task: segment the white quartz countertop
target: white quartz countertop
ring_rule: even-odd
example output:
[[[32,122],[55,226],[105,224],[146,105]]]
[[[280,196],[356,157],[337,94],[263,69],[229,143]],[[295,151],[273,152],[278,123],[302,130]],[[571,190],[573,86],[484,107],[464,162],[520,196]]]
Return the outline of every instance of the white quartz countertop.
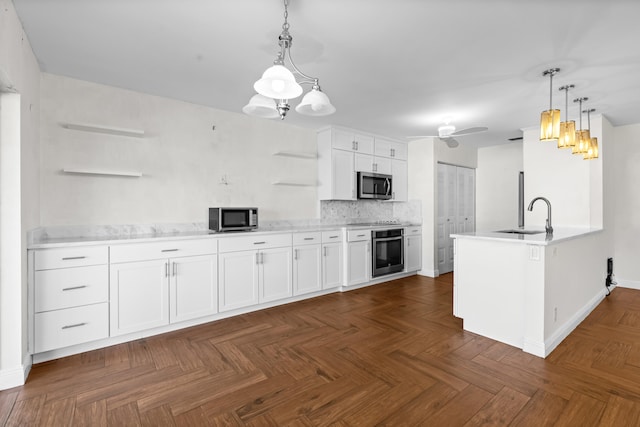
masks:
[[[548,236],[543,228],[527,228],[525,230],[538,231],[541,233],[535,234],[526,234],[508,233],[496,231],[481,231],[453,234],[449,237],[464,239],[477,239],[503,242],[522,243],[532,245],[549,245],[568,240],[577,238],[602,231],[602,229],[583,227],[555,227],[552,235]],[[506,228],[500,230],[516,230],[519,228]]]
[[[53,237],[45,236],[34,239],[28,243],[28,249],[40,249],[60,247],[95,245],[153,242],[160,241],[188,239],[213,238],[228,238],[245,235],[263,235],[281,233],[290,233],[311,232],[348,229],[376,229],[401,228],[422,225],[411,223],[395,223],[391,224],[369,223],[358,223],[354,224],[330,224],[295,226],[260,227],[250,231],[226,232],[216,232],[208,230],[198,230],[146,233],[132,233],[124,231],[110,233],[106,235],[87,235],[63,237]]]

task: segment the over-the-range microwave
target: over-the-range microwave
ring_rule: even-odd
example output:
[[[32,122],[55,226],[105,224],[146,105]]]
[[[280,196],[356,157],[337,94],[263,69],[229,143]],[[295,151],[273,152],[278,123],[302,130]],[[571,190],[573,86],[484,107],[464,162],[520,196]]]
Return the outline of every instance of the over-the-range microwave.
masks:
[[[218,232],[231,231],[246,231],[254,229],[258,227],[258,208],[217,207],[215,208],[209,208],[209,230]]]
[[[391,175],[368,172],[357,172],[357,189],[358,199],[371,199],[388,200],[392,199],[392,177]]]

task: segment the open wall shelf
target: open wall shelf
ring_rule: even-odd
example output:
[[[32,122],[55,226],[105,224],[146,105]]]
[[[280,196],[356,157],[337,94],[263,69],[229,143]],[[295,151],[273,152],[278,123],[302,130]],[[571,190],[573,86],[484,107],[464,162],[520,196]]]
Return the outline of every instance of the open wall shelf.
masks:
[[[272,154],[275,156],[291,157],[295,158],[308,159],[316,159],[317,157],[317,153],[313,152],[309,152],[287,151],[279,151]]]
[[[145,134],[144,130],[121,128],[109,126],[98,125],[92,124],[70,123],[61,123],[60,125],[64,128],[72,130],[77,130],[96,133],[111,134],[111,135],[124,136],[132,137],[143,138]]]
[[[66,174],[89,175],[116,176],[125,177],[134,177],[138,178],[143,176],[142,172],[128,171],[113,171],[94,169],[85,169],[69,168],[65,168],[61,171]]]

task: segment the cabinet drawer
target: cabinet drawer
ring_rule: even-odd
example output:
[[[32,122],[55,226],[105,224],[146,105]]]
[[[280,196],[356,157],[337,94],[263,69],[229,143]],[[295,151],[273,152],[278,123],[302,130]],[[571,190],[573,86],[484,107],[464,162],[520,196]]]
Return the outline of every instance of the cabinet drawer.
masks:
[[[35,353],[42,352],[100,339],[107,338],[109,334],[108,323],[108,303],[98,304],[35,314]]]
[[[362,229],[360,230],[348,230],[347,233],[347,242],[371,240],[371,230],[369,229]]]
[[[322,235],[321,232],[310,232],[306,233],[293,233],[293,245],[300,245],[317,244],[321,243],[321,239]]]
[[[237,236],[221,238],[219,244],[219,252],[231,252],[247,250],[257,250],[262,249],[288,246],[292,245],[292,233],[287,233],[285,234],[259,235],[243,236]]]
[[[60,268],[107,264],[108,262],[108,246],[86,246],[84,247],[74,247],[50,249],[43,249],[35,251],[35,270],[40,270]]]
[[[80,267],[39,271],[35,271],[35,312],[41,312],[104,302],[108,302],[108,265],[99,265],[98,266]]]
[[[136,243],[117,245],[111,247],[111,263],[119,263],[168,258],[212,254],[217,253],[217,239],[205,238],[207,239],[185,240],[175,240],[158,242],[140,243]]]
[[[405,227],[405,231],[404,232],[405,236],[410,235],[421,235],[422,231],[420,226],[416,226],[414,227]]]
[[[322,232],[322,242],[325,243],[342,242],[343,238],[342,237],[342,231],[340,230],[334,230],[330,231],[326,231]]]

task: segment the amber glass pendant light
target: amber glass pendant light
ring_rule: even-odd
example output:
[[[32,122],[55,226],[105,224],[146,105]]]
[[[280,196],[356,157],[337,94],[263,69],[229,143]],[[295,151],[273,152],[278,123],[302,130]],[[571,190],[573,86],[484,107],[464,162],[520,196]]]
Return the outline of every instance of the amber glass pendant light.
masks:
[[[576,87],[572,84],[560,87],[559,90],[565,90],[565,121],[560,123],[560,131],[558,140],[557,145],[558,148],[567,148],[575,146],[576,129],[575,128],[575,121],[571,120],[571,122],[568,117],[568,95],[569,89]]]
[[[574,102],[579,102],[580,108],[580,129],[576,131],[575,144],[572,149],[572,154],[584,154],[588,149],[588,145],[590,141],[590,130],[582,130],[582,103],[589,99],[586,97],[582,97],[574,100]]]
[[[554,68],[543,71],[543,76],[549,75],[550,79],[550,103],[549,110],[543,111],[541,114],[540,129],[540,140],[545,141],[558,140],[560,133],[560,110],[553,109],[552,104],[552,84],[553,76],[561,70],[558,68]]]
[[[588,142],[586,151],[583,154],[583,160],[589,160],[598,158],[598,144],[597,137],[591,137]],[[590,133],[590,113],[596,111],[595,109],[586,109],[587,114],[589,131]]]

